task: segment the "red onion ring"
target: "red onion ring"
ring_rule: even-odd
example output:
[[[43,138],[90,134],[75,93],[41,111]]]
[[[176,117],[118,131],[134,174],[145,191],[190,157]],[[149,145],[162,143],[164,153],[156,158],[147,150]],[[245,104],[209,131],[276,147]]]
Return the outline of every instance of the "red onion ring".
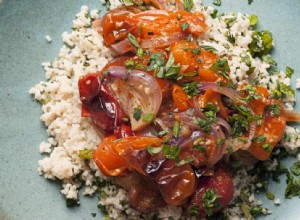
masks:
[[[219,86],[217,83],[213,82],[201,82],[201,86],[199,88],[200,91],[205,91],[209,89],[211,89],[215,92],[220,93],[228,97],[233,101],[236,103],[240,102],[244,103],[241,97],[241,93],[233,89],[229,88],[225,86]]]
[[[132,45],[128,40],[127,38],[126,38],[121,41],[115,44],[111,45],[112,49],[119,55],[122,55],[128,52],[134,51],[134,47]]]
[[[226,136],[230,136],[231,134],[231,130],[232,130],[228,122],[225,120],[221,118],[217,118],[216,124],[220,125],[225,128],[225,130]]]
[[[128,74],[125,67],[117,66],[111,66],[107,69],[108,75],[108,84],[115,95],[121,107],[129,118],[130,118],[132,130],[134,131],[138,131],[142,129],[146,126],[152,122],[142,120],[145,115],[149,113],[156,115],[161,105],[162,99],[162,93],[160,88],[156,80],[150,75],[142,71],[138,70],[134,70]],[[139,120],[136,120],[133,115],[134,115],[134,109],[138,107],[141,108],[141,116]]]

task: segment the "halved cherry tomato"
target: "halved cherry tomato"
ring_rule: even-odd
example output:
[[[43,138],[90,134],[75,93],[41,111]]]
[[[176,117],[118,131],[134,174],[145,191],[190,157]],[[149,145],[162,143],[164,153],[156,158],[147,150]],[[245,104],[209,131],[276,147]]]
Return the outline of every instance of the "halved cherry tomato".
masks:
[[[182,42],[177,42],[172,44],[170,48],[172,52],[174,57],[175,63],[180,63],[184,70],[185,71],[180,74],[184,75],[184,73],[190,73],[194,72],[198,73],[198,77],[189,77],[188,80],[199,81],[212,81],[223,80],[224,82],[224,77],[209,69],[215,63],[218,58],[218,56],[208,51],[199,48],[195,42],[180,41]]]
[[[258,129],[256,133],[256,138],[254,138],[254,142],[250,147],[248,150],[253,156],[260,160],[267,160],[270,155],[273,149],[278,142],[283,138],[285,130],[286,124],[284,117],[280,116],[271,115],[269,112],[265,117]],[[257,137],[259,136],[264,137],[266,141],[258,141]]]
[[[163,140],[159,138],[149,137],[144,137],[132,136],[119,139],[117,140],[115,136],[111,136],[106,138],[100,143],[98,147],[93,154],[93,158],[95,162],[98,167],[105,175],[112,176],[117,176],[122,173],[126,169],[131,168],[136,170],[144,175],[144,172],[138,163],[138,162],[134,156],[135,151],[144,149],[149,146],[156,147],[160,146],[162,144]]]
[[[93,158],[96,164],[103,174],[110,176],[117,176],[123,172],[128,166],[128,162],[118,155],[113,148],[113,142],[117,139],[113,136],[112,136],[105,138],[99,145],[97,149],[95,150],[93,154]]]
[[[226,119],[228,116],[227,110],[224,106],[221,99],[221,94],[219,93],[214,92],[212,89],[208,89],[203,95],[199,97],[198,101],[200,108],[204,108],[209,102],[213,103],[219,107],[219,113],[222,117]]]

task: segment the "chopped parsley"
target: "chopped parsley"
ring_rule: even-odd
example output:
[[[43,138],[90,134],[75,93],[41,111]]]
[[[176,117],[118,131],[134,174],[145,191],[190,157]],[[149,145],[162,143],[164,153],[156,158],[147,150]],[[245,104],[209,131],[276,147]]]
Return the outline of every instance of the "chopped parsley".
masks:
[[[211,216],[213,208],[216,208],[220,206],[220,202],[219,199],[221,196],[215,193],[214,189],[210,188],[209,190],[202,195],[203,206],[208,216]]]
[[[272,151],[272,145],[270,143],[266,143],[261,145],[262,149],[269,153],[270,152]]]
[[[298,161],[296,162],[292,165],[290,169],[293,174],[297,176],[299,176],[300,174],[300,161]]]
[[[151,122],[155,120],[155,114],[153,113],[148,113],[144,115],[142,120],[144,121],[142,122]]]
[[[214,47],[206,45],[201,45],[201,48],[207,51],[209,51],[213,53],[217,53],[218,52]]]
[[[266,197],[270,200],[274,200],[275,198],[275,196],[272,192],[268,191],[266,193]]]
[[[138,68],[143,69],[144,69],[144,66],[140,63],[132,59],[127,59],[129,60],[126,60],[124,64],[126,69],[128,73],[133,72],[131,71]]]
[[[202,51],[198,48],[194,48],[193,50],[192,48],[192,53],[196,55],[200,54],[201,52]]]
[[[231,44],[235,44],[236,40],[234,36],[235,35],[233,35],[228,32],[226,34],[227,39]]]
[[[135,36],[130,33],[127,35],[127,38],[137,51],[138,48],[140,48],[140,46]]]
[[[179,72],[181,68],[180,64],[175,65],[173,53],[170,53],[170,55],[168,60],[166,63],[162,56],[162,53],[155,53],[150,56],[147,66],[148,64],[148,71],[154,70],[154,74],[159,78],[167,79],[171,80],[175,80],[180,79]]]
[[[152,155],[155,154],[160,153],[162,149],[161,147],[156,147],[148,146],[146,149],[147,152]]]
[[[225,139],[223,138],[218,138],[216,142],[218,146],[220,146],[224,144],[225,143]]]
[[[213,4],[217,6],[221,6],[222,4],[221,0],[213,0]]]
[[[242,115],[237,114],[233,114],[233,115],[228,117],[230,123],[232,127],[232,134],[234,137],[238,137],[242,135],[249,130],[248,129],[249,124],[247,118]]]
[[[267,139],[266,137],[262,135],[258,135],[255,139],[256,142],[259,143],[265,142]]]
[[[243,91],[245,91],[249,94],[244,98],[247,103],[248,103],[252,100],[257,100],[261,98],[263,98],[257,94],[256,91],[255,87],[254,87],[251,85],[247,85],[243,87],[242,90]]]
[[[300,198],[300,177],[296,178],[290,173],[286,173],[287,177],[286,184],[287,182],[287,187],[285,191],[285,197],[290,199],[295,196],[299,196]]]
[[[70,198],[66,198],[66,205],[67,207],[71,207],[78,206],[79,205],[76,199]]]
[[[125,6],[133,6],[134,4],[133,0],[122,0],[122,2],[123,2]]]
[[[257,57],[255,56],[261,57],[264,55],[268,54],[272,48],[273,40],[273,38],[270,32],[268,31],[254,31],[251,37],[252,37],[252,41],[249,45],[250,52],[253,57]]]
[[[141,117],[142,113],[142,112],[141,108],[134,108],[133,117],[137,122]]]
[[[198,93],[198,88],[202,85],[198,82],[194,81],[192,82],[188,82],[183,84],[182,88],[184,92],[188,95],[188,97],[198,96],[199,92]]]
[[[272,112],[275,116],[280,116],[281,110],[281,109],[277,103],[272,105],[267,106],[267,110]]]
[[[177,161],[176,166],[180,166],[184,165],[188,163],[190,163],[195,159],[191,158],[190,158],[183,160],[179,160]]]
[[[184,31],[189,28],[189,24],[186,22],[182,24],[181,27],[182,31]]]
[[[177,146],[169,145],[163,145],[162,150],[162,151],[164,155],[167,159],[176,159],[178,156],[181,150],[181,148]]]
[[[285,72],[287,77],[290,78],[291,78],[292,74],[293,76],[294,70],[295,69],[290,68],[292,67],[287,66]]]
[[[191,10],[194,5],[194,4],[193,0],[183,0],[183,4],[185,12],[186,11],[191,11]]]
[[[173,127],[173,134],[175,138],[176,136],[176,139],[179,135],[180,127],[180,123],[177,121],[175,121]]]
[[[216,71],[218,73],[222,75],[226,78],[229,78],[228,73],[230,70],[227,59],[225,58],[219,58],[210,68],[210,70]]]
[[[250,22],[250,26],[254,27],[258,22],[258,19],[257,15],[253,14],[252,13],[249,17]]]
[[[270,54],[266,54],[268,55],[263,55],[262,58],[263,61],[268,64],[275,66],[277,65],[277,62],[272,58]]]
[[[79,150],[79,157],[83,159],[91,159],[93,158],[93,154],[94,150],[88,149],[84,149],[86,150]]]
[[[293,96],[295,95],[295,93],[294,89],[293,89],[289,86],[282,82],[277,81],[277,89],[273,89],[272,92],[271,96],[275,98],[280,99],[284,97],[284,95]]]
[[[199,207],[196,205],[194,205],[190,207],[189,210],[189,214],[194,215],[199,215]]]

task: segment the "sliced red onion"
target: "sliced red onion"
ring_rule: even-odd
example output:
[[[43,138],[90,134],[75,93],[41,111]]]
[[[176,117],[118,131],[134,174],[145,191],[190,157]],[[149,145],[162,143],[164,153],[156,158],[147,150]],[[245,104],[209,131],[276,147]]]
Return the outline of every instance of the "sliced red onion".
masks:
[[[196,116],[202,118],[203,119],[207,117],[203,114],[203,113],[199,107],[197,100],[197,98],[195,97],[193,97],[193,101],[195,113]]]
[[[237,103],[238,102],[243,102],[241,96],[241,94],[237,91],[233,89],[229,88],[225,86],[219,86],[217,83],[213,82],[201,82],[201,86],[199,88],[200,91],[205,91],[209,89],[211,89],[215,92],[220,93],[230,98],[233,102]]]
[[[132,130],[135,131],[139,131],[152,122],[152,121],[143,120],[145,115],[150,114],[156,115],[161,105],[162,99],[162,93],[160,88],[156,80],[151,76],[143,71],[135,70],[128,74],[125,67],[116,66],[112,66],[107,69],[109,82],[108,83],[111,89],[114,93],[121,107],[129,118],[130,118]],[[141,115],[139,119],[134,118],[134,113],[136,109],[140,109]]]
[[[183,40],[187,38],[188,37],[187,33],[183,33],[179,32],[180,33],[175,33],[165,36],[154,36],[151,38],[147,39],[143,39],[140,44],[142,48],[146,49],[155,48],[163,48],[169,46],[171,43]]]
[[[112,49],[116,52],[117,52],[118,55],[122,55],[128,52],[134,51],[134,49],[132,45],[128,40],[126,37],[125,39],[115,44],[111,45]]]
[[[221,118],[217,118],[216,124],[220,125],[225,128],[225,132],[226,136],[230,136],[231,134],[231,130],[232,130],[228,122],[225,120]]]
[[[184,138],[186,139],[180,140],[182,141],[178,143],[178,146],[183,147],[185,147],[192,146],[194,142],[198,139],[202,137],[204,137],[204,133],[200,131],[196,130],[198,131],[193,131],[190,137],[188,138]]]

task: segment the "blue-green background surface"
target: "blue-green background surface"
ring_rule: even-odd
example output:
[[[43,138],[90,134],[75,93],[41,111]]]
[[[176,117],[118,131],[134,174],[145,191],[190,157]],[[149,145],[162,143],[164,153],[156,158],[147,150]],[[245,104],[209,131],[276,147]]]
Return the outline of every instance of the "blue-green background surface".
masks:
[[[73,19],[82,5],[87,5],[91,8],[100,8],[104,9],[99,0],[0,0],[0,162],[0,220],[64,220],[101,219],[101,215],[98,211],[96,205],[97,198],[86,198],[80,196],[82,206],[70,209],[66,208],[64,199],[60,192],[60,184],[47,180],[37,175],[38,160],[42,158],[38,150],[39,143],[47,138],[46,130],[39,118],[41,112],[40,105],[28,94],[28,90],[44,78],[44,73],[40,62],[54,60],[62,44],[61,33],[71,28]],[[217,7],[220,11],[231,12],[256,13],[260,18],[259,28],[270,30],[273,34],[276,44],[273,55],[283,70],[287,64],[295,69],[292,85],[295,85],[295,79],[300,76],[300,15],[300,0],[294,0],[256,0],[249,6],[247,0],[223,0],[222,7]],[[265,205],[272,210],[273,214],[262,219],[300,220],[300,199],[284,200],[285,177],[283,176],[280,184],[272,184],[270,191],[274,192],[276,196],[281,198],[282,204],[277,207],[271,201],[266,201]],[[45,35],[51,35],[52,43],[46,43]],[[205,5],[211,5],[213,0],[206,0]],[[97,217],[92,217],[91,213],[97,213]],[[292,164],[289,159],[286,164]],[[296,95],[299,99],[299,91]]]

